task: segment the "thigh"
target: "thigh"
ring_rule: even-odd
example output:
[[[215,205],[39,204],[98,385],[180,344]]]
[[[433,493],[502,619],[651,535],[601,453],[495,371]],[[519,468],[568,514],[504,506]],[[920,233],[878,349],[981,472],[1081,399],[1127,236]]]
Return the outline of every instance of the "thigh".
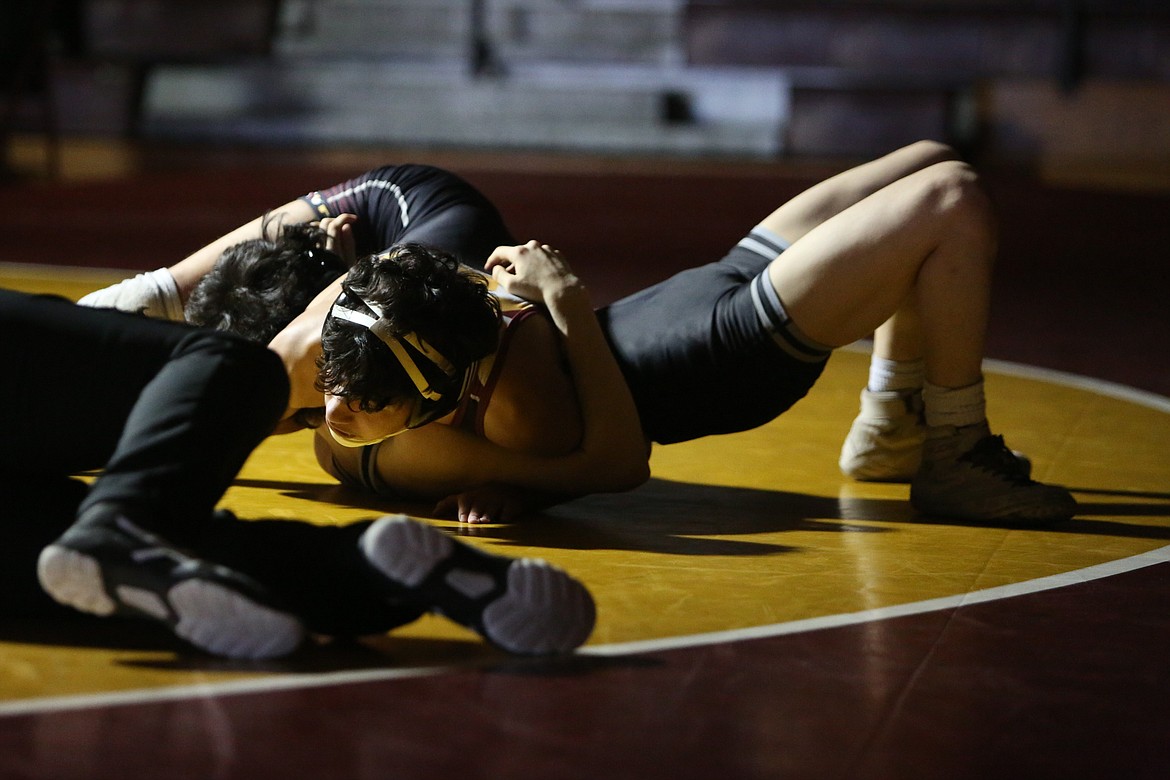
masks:
[[[275,353],[260,344],[217,331],[182,328],[185,337],[178,343],[170,357],[141,392],[126,419],[116,447],[87,498],[87,503],[112,502],[135,507],[143,524],[168,536],[180,526],[202,522],[220,499],[254,448],[268,435],[287,406],[289,385],[284,366]]]
[[[968,169],[960,163],[942,163],[902,178],[853,205],[810,230],[768,267],[770,279],[790,316],[811,339],[837,348],[869,335],[904,305],[912,294],[922,262],[941,244],[949,225],[937,210],[946,190],[962,179]]]
[[[892,183],[913,173],[941,161],[958,159],[948,146],[933,142],[919,142],[895,151],[878,159],[850,169],[817,184],[787,202],[759,223],[791,244],[800,239],[818,225]]]
[[[0,468],[41,473],[65,473],[102,467],[116,444],[126,419],[142,391],[168,359],[172,351],[190,331],[186,326],[119,312],[77,306],[63,299],[0,290],[0,359],[5,367],[5,381],[0,384]]]

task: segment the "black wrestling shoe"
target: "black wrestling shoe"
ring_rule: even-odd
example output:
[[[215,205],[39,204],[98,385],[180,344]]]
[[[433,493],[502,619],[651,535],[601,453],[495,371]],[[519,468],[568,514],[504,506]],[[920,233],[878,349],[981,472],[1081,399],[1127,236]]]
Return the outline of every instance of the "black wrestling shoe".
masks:
[[[287,655],[299,646],[306,633],[299,619],[273,605],[258,582],[226,567],[189,556],[128,520],[118,508],[107,506],[96,507],[42,552],[38,561],[38,574],[42,587],[55,601],[93,615],[143,617],[167,624],[176,635],[200,649],[214,655],[239,659],[266,659]]]
[[[925,443],[922,466],[911,483],[910,503],[923,515],[974,521],[1040,523],[1068,520],[1077,513],[1077,503],[1069,491],[1062,487],[1036,482],[1030,478],[1031,465],[1005,446],[1002,436],[991,435],[986,423],[960,428],[937,428],[929,433]]]
[[[595,625],[595,605],[586,587],[563,571],[542,560],[510,558],[488,554],[463,543],[427,524],[398,515],[380,518],[362,535],[358,546],[379,579],[388,599],[412,601],[474,630],[496,646],[515,654],[542,655],[570,652],[585,642]]]

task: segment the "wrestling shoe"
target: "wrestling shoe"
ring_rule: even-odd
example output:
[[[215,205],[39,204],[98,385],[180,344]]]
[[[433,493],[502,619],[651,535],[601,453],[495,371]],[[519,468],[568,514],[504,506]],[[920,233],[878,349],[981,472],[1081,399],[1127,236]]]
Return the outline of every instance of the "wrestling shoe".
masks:
[[[921,462],[923,445],[926,435],[921,392],[873,391],[862,389],[860,412],[853,422],[841,450],[838,466],[845,475],[861,481],[908,482],[917,472]]]
[[[585,642],[595,625],[595,607],[591,595],[582,584],[557,567],[539,559],[516,559],[488,554],[456,540],[433,526],[398,515],[380,518],[365,531],[359,541],[359,548],[369,564],[386,596],[399,603],[413,602],[476,631],[491,643],[507,651],[525,655],[544,655],[570,652]]]
[[[838,465],[845,475],[860,481],[909,483],[920,468],[926,435],[921,392],[873,391],[862,389],[860,412],[853,422],[842,448]],[[1023,453],[1011,451],[1026,475],[1030,477],[1031,461]]]
[[[224,566],[191,557],[131,522],[117,507],[97,505],[40,554],[37,571],[43,589],[57,602],[97,616],[122,616],[148,618],[166,624],[178,637],[213,655],[239,659],[266,659],[287,655],[299,646],[306,633],[299,619],[275,606],[258,583]]]
[[[1030,471],[1004,443],[1002,437],[991,435],[986,423],[977,425],[932,431],[925,441],[922,466],[911,482],[910,502],[923,515],[977,521],[1044,522],[1069,519],[1077,512],[1077,503],[1070,493],[1062,487],[1035,482],[1030,477]]]

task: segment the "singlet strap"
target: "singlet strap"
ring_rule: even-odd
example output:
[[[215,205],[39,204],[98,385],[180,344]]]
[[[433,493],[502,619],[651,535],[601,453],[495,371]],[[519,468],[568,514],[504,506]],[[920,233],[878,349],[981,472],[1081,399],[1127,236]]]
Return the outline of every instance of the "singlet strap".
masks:
[[[480,436],[484,436],[484,420],[491,396],[499,380],[514,333],[514,328],[529,317],[537,313],[538,309],[530,305],[504,312],[504,323],[500,338],[500,343],[495,353],[493,362],[486,378],[481,382],[478,371],[471,372],[471,382],[452,421],[452,425],[476,434]]]

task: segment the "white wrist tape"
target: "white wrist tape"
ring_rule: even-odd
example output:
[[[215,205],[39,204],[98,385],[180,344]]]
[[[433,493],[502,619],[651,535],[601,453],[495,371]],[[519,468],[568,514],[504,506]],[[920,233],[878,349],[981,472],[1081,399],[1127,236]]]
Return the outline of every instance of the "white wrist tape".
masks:
[[[134,277],[88,294],[77,301],[81,305],[97,308],[112,308],[128,312],[141,313],[156,318],[180,321],[184,319],[183,306],[177,284],[168,269],[161,268],[151,272],[139,274]]]

